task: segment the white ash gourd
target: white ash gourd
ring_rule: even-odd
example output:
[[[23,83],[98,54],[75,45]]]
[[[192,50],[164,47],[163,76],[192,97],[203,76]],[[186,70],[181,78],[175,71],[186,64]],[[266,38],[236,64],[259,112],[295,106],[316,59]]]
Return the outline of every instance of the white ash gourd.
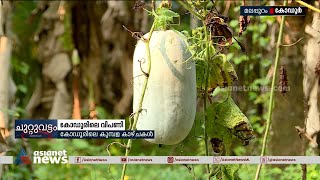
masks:
[[[151,70],[147,87],[143,101],[142,107],[137,124],[137,130],[155,130],[155,139],[145,139],[152,143],[170,145],[176,144],[182,141],[189,133],[193,125],[196,113],[196,75],[195,64],[191,58],[191,54],[187,48],[186,37],[182,34],[176,31],[170,30],[164,31],[154,31],[150,40],[151,62]],[[133,71],[133,85],[134,89],[133,106],[133,112],[137,113],[142,92],[143,84],[146,78],[144,74],[148,68],[148,63],[146,43],[141,40],[139,40],[136,46],[134,54]],[[144,35],[144,39],[149,37],[149,33]]]

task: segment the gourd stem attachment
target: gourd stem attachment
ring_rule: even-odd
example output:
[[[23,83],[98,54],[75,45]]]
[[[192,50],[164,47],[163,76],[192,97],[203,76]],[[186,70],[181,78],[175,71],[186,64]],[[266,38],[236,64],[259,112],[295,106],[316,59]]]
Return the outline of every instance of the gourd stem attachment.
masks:
[[[278,66],[279,65],[280,57],[281,46],[280,46],[282,42],[284,26],[285,22],[285,16],[282,16],[279,33],[277,42],[276,53],[275,61],[274,70],[271,87],[271,91],[268,108],[268,115],[266,128],[264,136],[262,149],[261,154],[261,156],[264,156],[265,154],[267,141],[268,135],[270,128],[272,120],[272,115],[274,99],[274,95],[276,79]],[[262,164],[259,164],[256,173],[255,180],[257,180],[259,179],[259,175],[261,170]],[[287,4],[287,0],[284,0],[284,2],[283,6],[286,6]]]
[[[199,18],[201,20],[203,20],[203,18],[200,14],[193,10],[193,8],[192,8],[186,3],[180,0],[176,1],[191,13],[195,16]]]
[[[142,111],[142,105],[147,87],[150,73],[151,69],[151,57],[150,46],[150,42],[153,32],[155,28],[155,24],[153,22],[153,24],[150,31],[150,35],[146,41],[145,40],[146,46],[147,57],[148,65],[147,70],[145,73],[149,75],[147,76],[144,82],[142,92],[139,103],[138,107],[138,111],[134,114],[134,118],[133,123],[130,130],[132,130],[136,129],[137,122],[141,111]],[[130,152],[132,144],[132,139],[129,139],[127,143],[126,148],[125,156],[128,156]],[[125,162],[123,165],[121,177],[121,180],[124,180],[127,164]]]

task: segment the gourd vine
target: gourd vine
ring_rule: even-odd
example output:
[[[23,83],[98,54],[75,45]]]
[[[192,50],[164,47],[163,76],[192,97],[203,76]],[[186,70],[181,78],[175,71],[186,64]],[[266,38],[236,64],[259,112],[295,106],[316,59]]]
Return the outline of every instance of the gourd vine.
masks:
[[[144,42],[145,44],[147,56],[147,62],[148,66],[146,71],[143,70],[141,64],[140,65],[141,70],[144,74],[145,78],[141,92],[141,95],[138,106],[137,110],[138,111],[133,113],[133,123],[134,124],[130,125],[130,130],[135,130],[136,128],[140,113],[143,111],[142,106],[147,88],[148,87],[148,83],[151,71],[151,60],[150,43],[153,33],[156,29],[163,30],[167,29],[169,27],[170,23],[173,23],[173,19],[180,16],[176,13],[168,9],[169,6],[170,8],[170,3],[165,1],[164,0],[156,10],[155,7],[155,2],[154,1],[152,2],[153,6],[152,12],[145,9],[150,15],[154,16],[154,21],[150,30],[149,34],[147,38],[143,37],[144,36],[140,37],[140,40]],[[132,145],[132,139],[129,139],[125,147],[126,149],[125,156],[128,156],[130,152]],[[124,163],[122,168],[121,179],[124,179],[126,173],[126,169],[127,165],[128,164]]]
[[[132,128],[129,130],[134,130],[136,127],[137,122],[139,117],[139,115],[142,110],[142,105],[145,94],[147,88],[149,77],[151,70],[151,62],[150,47],[149,45],[152,34],[155,28],[155,23],[154,23],[151,28],[149,37],[147,39],[143,39],[146,45],[147,57],[148,57],[147,62],[148,60],[148,68],[144,75],[145,75],[146,78],[144,83],[143,86],[142,93],[140,99],[138,110],[138,112],[135,112],[134,115],[133,123],[130,128]],[[127,156],[129,155],[132,144],[132,139],[129,139],[127,143],[125,148],[126,148],[125,156]],[[125,162],[123,165],[121,176],[121,179],[123,180],[124,179],[127,165]]]
[[[273,75],[271,87],[271,91],[269,103],[268,110],[267,124],[264,136],[262,149],[261,152],[261,156],[264,156],[266,151],[266,146],[269,132],[271,125],[272,119],[272,115],[274,103],[274,95],[276,80],[277,72],[280,60],[280,54],[282,41],[284,29],[285,20],[285,16],[282,16],[279,32],[277,43],[276,52],[275,62]],[[256,171],[255,180],[258,180],[259,178],[260,173],[262,165],[263,164],[259,164]],[[283,6],[285,6],[288,4],[287,0],[284,0]]]
[[[233,34],[227,23],[227,18],[222,16],[214,7],[214,2],[209,0],[201,1],[176,1],[201,21],[202,26],[192,29],[191,34],[184,30],[180,36],[186,36],[185,42],[188,50],[191,54],[191,58],[185,59],[184,63],[191,61],[196,64],[196,81],[195,85],[203,102],[202,106],[203,111],[198,113],[203,121],[196,119],[196,123],[200,123],[203,130],[202,138],[204,142],[205,155],[230,155],[230,147],[233,137],[238,137],[246,146],[253,137],[253,130],[247,118],[233,101],[231,97],[231,91],[227,89],[233,82],[237,80],[237,75],[232,65],[223,53],[226,48],[232,45]],[[143,36],[138,33],[131,33],[146,45],[147,70],[141,64],[143,60],[139,60],[140,66],[140,71],[144,77],[141,93],[137,104],[134,103],[134,111],[129,119],[130,125],[129,130],[136,130],[140,115],[144,110],[148,113],[148,109],[143,109],[143,104],[145,99],[145,95],[148,88],[150,75],[152,76],[151,65],[152,60],[151,57],[150,41],[153,34],[156,30],[163,31],[169,29],[173,29],[173,25],[179,24],[180,20],[180,15],[170,9],[171,5],[170,1],[162,1],[156,9],[155,4],[153,0],[152,5],[153,9],[150,11],[141,7],[154,17],[154,21],[150,31],[147,35]],[[213,175],[222,178],[227,178],[238,179],[237,172],[240,166],[238,165],[211,165],[213,166],[206,165],[209,180]],[[128,156],[132,147],[132,139],[129,139],[125,145],[120,143],[119,144],[126,149],[125,156]],[[124,163],[122,168],[121,179],[124,179],[126,172],[127,164]],[[237,41],[241,47],[241,49],[245,49],[242,44]],[[213,151],[209,150],[209,141]],[[177,18],[179,21],[175,24]]]
[[[253,131],[248,119],[242,112],[234,102],[231,97],[231,92],[227,87],[232,85],[233,82],[237,80],[237,75],[232,65],[227,59],[225,54],[223,54],[224,49],[232,45],[233,34],[228,25],[225,17],[221,16],[219,12],[215,9],[213,1],[177,1],[181,5],[201,21],[202,21],[202,26],[192,30],[192,34],[184,33],[188,38],[189,48],[192,54],[192,59],[196,61],[197,73],[197,87],[203,99],[203,136],[205,147],[205,156],[209,155],[208,143],[209,139],[213,149],[213,155],[229,155],[231,142],[234,136],[240,139],[246,146],[253,137]],[[208,178],[215,176],[225,179],[238,179],[237,172],[240,166],[238,165],[212,165],[211,168],[207,164],[206,168],[208,172]],[[241,49],[245,50],[242,44],[236,40]]]

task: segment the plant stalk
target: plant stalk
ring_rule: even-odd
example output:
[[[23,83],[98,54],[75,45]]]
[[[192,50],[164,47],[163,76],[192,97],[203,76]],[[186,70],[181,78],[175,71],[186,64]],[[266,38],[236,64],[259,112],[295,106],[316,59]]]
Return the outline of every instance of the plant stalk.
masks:
[[[197,17],[201,20],[203,20],[203,18],[200,14],[195,11],[186,3],[180,0],[176,1],[191,13]]]
[[[320,13],[320,9],[317,8],[311,5],[300,0],[296,0],[296,2],[314,11]]]
[[[208,34],[207,28],[205,28],[205,38],[207,43],[206,44],[206,64],[207,66],[205,72],[205,94],[203,99],[204,101],[204,134],[205,148],[206,156],[209,156],[208,145],[208,141],[207,128],[206,124],[208,119],[207,111],[207,105],[208,91],[208,87],[209,75],[210,67],[209,63],[210,59],[210,46],[210,40]],[[210,168],[208,163],[206,167],[207,169],[207,173],[210,173]],[[206,27],[204,21],[203,23],[204,27]]]
[[[150,42],[153,32],[155,28],[155,24],[153,24],[151,28],[149,37],[146,41],[147,56],[148,66],[146,73],[147,73],[146,78],[144,82],[142,92],[139,103],[138,111],[136,112],[135,112],[133,124],[130,130],[134,130],[136,127],[137,122],[139,117],[140,112],[142,109],[142,105],[147,87],[150,74],[151,70],[151,57],[150,46]],[[132,139],[129,139],[127,143],[126,148],[125,156],[128,156],[130,152],[132,144]],[[125,175],[126,171],[127,164],[125,162],[123,165],[121,177],[121,180],[124,180]]]
[[[271,87],[271,91],[268,108],[268,113],[267,124],[264,136],[262,149],[261,153],[261,157],[265,155],[266,147],[268,136],[272,121],[272,115],[274,99],[274,92],[276,80],[277,73],[278,67],[280,60],[280,55],[281,47],[283,36],[284,27],[285,21],[285,16],[282,16],[279,33],[277,42],[276,53],[274,69]],[[262,164],[259,164],[256,173],[255,180],[257,180],[259,179],[259,175],[261,170]],[[286,6],[287,4],[287,0],[284,0],[284,2],[283,6]]]

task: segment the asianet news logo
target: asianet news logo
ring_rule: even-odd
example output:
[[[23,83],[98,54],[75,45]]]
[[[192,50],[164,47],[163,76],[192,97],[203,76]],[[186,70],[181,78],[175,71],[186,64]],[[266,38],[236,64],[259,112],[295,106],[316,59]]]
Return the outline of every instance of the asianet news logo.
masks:
[[[15,164],[20,165],[22,164],[25,165],[31,164],[31,161],[29,157],[28,157],[26,152],[24,148],[22,148],[19,153],[15,161]]]
[[[33,154],[33,163],[38,164],[64,164],[68,163],[67,151],[65,150],[61,150],[63,151],[34,151]]]

